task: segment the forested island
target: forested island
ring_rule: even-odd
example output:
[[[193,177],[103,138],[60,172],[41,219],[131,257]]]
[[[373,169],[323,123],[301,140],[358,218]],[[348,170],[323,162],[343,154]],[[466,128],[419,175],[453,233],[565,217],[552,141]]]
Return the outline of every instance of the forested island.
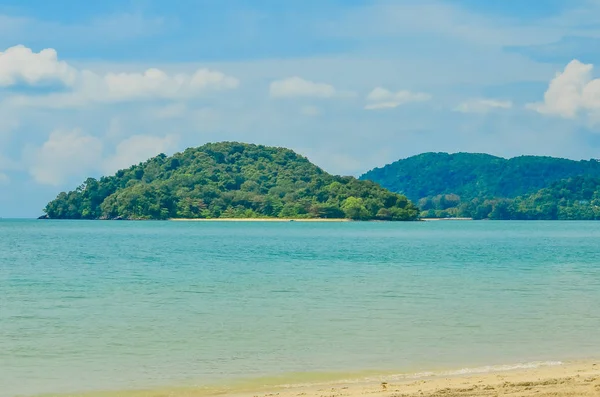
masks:
[[[404,196],[385,189],[373,182],[359,180],[353,177],[331,175],[290,149],[232,142],[221,142],[188,149],[171,157],[161,154],[147,161],[99,179],[89,178],[74,191],[61,193],[44,209],[47,219],[166,219],[175,218],[198,219],[231,218],[288,218],[292,219],[313,218],[343,218],[357,220],[376,220],[409,221],[418,219],[418,208]]]
[[[371,180],[395,192],[404,194],[411,200],[418,203],[421,218],[436,218],[469,217],[475,219],[529,220],[600,220],[600,162],[595,159],[578,161],[540,156],[523,156],[506,159],[485,154],[459,153],[423,153],[370,171],[361,176],[360,180]]]

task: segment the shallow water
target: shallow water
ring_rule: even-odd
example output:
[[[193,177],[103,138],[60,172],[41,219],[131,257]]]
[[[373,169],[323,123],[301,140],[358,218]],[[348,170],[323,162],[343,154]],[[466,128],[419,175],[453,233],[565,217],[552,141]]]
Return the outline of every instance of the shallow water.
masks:
[[[18,221],[0,220],[0,396],[199,385],[288,374],[377,371],[408,373],[492,365],[600,357],[600,222],[447,222],[391,223],[305,223]],[[312,376],[293,375],[306,380]]]

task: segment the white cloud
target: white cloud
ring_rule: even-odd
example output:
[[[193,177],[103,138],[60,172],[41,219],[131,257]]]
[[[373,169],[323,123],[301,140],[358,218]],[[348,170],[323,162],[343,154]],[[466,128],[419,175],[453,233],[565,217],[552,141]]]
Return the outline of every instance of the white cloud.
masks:
[[[193,75],[181,74],[170,75],[159,69],[151,68],[142,73],[109,73],[102,78],[106,91],[106,100],[112,100],[116,101],[138,99],[172,99],[193,97],[207,90],[224,90],[237,88],[240,83],[237,79],[219,72],[206,69],[198,69]],[[90,80],[95,78],[88,74]],[[95,83],[91,81],[83,84]]]
[[[46,142],[39,147],[26,147],[23,154],[23,160],[30,174],[37,183],[58,186],[68,182],[70,177],[84,178],[93,173],[99,173],[112,174],[120,169],[128,168],[161,153],[167,153],[174,150],[178,142],[178,135],[169,135],[162,137],[142,135],[135,135],[125,139],[116,145],[114,153],[107,157],[103,156],[105,146],[101,138],[83,133],[80,129],[64,130],[59,129],[51,132]],[[0,170],[4,168],[0,161]]]
[[[382,102],[380,103],[369,104],[364,107],[367,110],[390,109],[395,108],[399,106],[402,103],[396,102]]]
[[[428,94],[419,92],[415,93],[407,90],[402,90],[397,92],[393,92],[381,87],[377,87],[368,94],[366,99],[370,103],[365,106],[365,109],[370,110],[395,108],[402,105],[412,102],[421,102],[430,100],[432,96]]]
[[[124,140],[118,144],[114,155],[106,159],[103,164],[103,170],[110,175],[120,169],[127,168],[138,163],[146,160],[161,153],[165,153],[174,150],[178,142],[178,137],[175,135],[168,135],[164,137],[160,137],[141,135],[135,135]]]
[[[236,89],[239,85],[239,80],[219,72],[206,69],[198,69],[194,74],[169,74],[159,69],[151,68],[142,73],[109,73],[105,75],[101,75],[85,70],[80,72],[71,92],[63,93],[56,93],[40,96],[16,96],[11,98],[11,104],[18,106],[24,106],[61,109],[87,106],[94,103],[114,103],[130,101],[173,100],[187,100],[201,96],[207,92]]]
[[[215,70],[201,68],[192,73],[176,73],[170,74],[160,69],[150,68],[140,73],[113,73],[100,74],[87,70],[78,70],[62,61],[57,61],[57,52],[53,49],[46,49],[37,54],[23,46],[17,46],[0,53],[0,86],[14,85],[22,81],[28,84],[36,84],[48,81],[58,81],[69,87],[69,92],[64,92],[30,96],[23,95],[10,97],[11,103],[18,106],[27,106],[57,108],[81,107],[91,103],[152,100],[171,100],[195,98],[209,91],[231,90],[237,88],[240,84],[238,79]]]
[[[80,130],[56,130],[51,133],[47,141],[40,148],[30,148],[25,155],[29,164],[29,172],[38,183],[58,186],[62,184],[71,176],[85,177],[85,173],[95,169],[101,161],[103,145],[100,139],[92,136],[83,134]]]
[[[486,113],[494,109],[508,109],[512,108],[513,104],[511,101],[504,100],[488,99],[472,99],[464,102],[458,105],[454,110],[458,112],[467,113]]]
[[[590,112],[600,110],[600,79],[592,79],[591,75],[594,66],[590,64],[584,64],[577,60],[572,60],[565,68],[563,72],[559,72],[551,81],[547,90],[545,93],[543,102],[527,104],[527,107],[538,112],[543,114],[556,115],[566,118],[574,118],[583,110]]]
[[[285,79],[274,81],[270,84],[270,96],[274,98],[308,97],[323,98],[331,98],[337,95],[336,88],[331,85],[323,83],[317,83],[303,79],[296,76]]]
[[[30,49],[21,45],[7,48],[6,52],[0,52],[0,86],[10,86],[22,83],[30,85],[36,85],[46,83],[60,83],[68,86],[72,85],[75,81],[77,73],[76,70],[63,61],[58,61],[57,52],[51,48],[35,53]]]
[[[9,176],[4,173],[0,172],[0,185],[5,185],[11,182]]]

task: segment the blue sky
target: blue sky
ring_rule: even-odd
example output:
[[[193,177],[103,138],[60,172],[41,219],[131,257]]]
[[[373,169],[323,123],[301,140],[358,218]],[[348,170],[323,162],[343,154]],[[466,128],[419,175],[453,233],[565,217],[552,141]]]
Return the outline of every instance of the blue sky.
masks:
[[[551,155],[579,159],[600,157],[600,72],[593,67],[600,63],[600,0],[499,0],[491,1],[469,0],[171,0],[110,0],[101,2],[4,0],[0,6],[0,217],[30,217],[39,215],[44,205],[61,191],[73,189],[88,176],[102,176],[162,152],[169,154],[211,141],[233,140],[291,147],[332,173],[357,175],[371,168],[426,151],[485,152],[508,157],[523,154]]]

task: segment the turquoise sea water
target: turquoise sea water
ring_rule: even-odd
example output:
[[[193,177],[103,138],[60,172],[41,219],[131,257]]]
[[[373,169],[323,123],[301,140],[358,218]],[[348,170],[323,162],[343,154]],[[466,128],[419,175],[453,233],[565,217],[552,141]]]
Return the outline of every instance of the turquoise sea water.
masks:
[[[408,223],[302,223],[18,221],[0,220],[0,396],[104,390],[121,390],[209,384],[213,382],[303,372],[350,372],[368,370],[404,373],[493,365],[600,357],[600,222],[430,222]]]

